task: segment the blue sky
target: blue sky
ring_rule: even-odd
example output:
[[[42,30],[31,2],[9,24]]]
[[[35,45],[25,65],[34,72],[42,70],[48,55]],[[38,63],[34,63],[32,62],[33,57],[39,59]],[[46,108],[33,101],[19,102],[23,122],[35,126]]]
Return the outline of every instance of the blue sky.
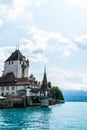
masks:
[[[85,0],[0,0],[0,75],[1,75],[4,67],[3,64],[10,54],[15,51],[17,45],[19,44],[20,51],[28,58],[29,58],[30,62],[29,74],[33,73],[35,75],[36,79],[41,81],[43,77],[43,74],[44,64],[46,64],[48,81],[51,81],[53,86],[54,85],[58,86],[62,89],[75,89],[87,90],[87,59],[86,61],[87,53],[87,1]]]

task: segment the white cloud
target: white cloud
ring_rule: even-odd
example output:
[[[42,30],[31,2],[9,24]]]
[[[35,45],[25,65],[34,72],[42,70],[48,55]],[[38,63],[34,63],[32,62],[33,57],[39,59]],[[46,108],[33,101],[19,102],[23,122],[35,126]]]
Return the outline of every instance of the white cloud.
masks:
[[[31,2],[31,0],[13,0],[9,2],[5,2],[1,4],[0,5],[0,16],[6,20],[16,20],[22,18],[20,19],[24,19],[26,16],[26,14],[28,18],[29,17],[32,18],[32,14],[30,10]],[[27,13],[27,11],[29,11],[28,14],[28,16]],[[29,8],[28,10],[26,9]]]
[[[73,72],[75,71],[71,72],[73,71],[64,70],[63,68],[56,67],[58,68],[54,67],[56,68],[49,68],[49,72],[48,77],[49,80],[53,82],[51,83],[55,86],[58,86],[63,89],[77,90],[81,90],[79,89],[83,90],[87,90],[87,77],[86,79],[87,75],[87,74],[83,73]]]
[[[13,0],[13,2],[11,6],[8,8],[7,6],[8,10],[6,14],[7,18],[10,19],[15,19],[21,15],[22,12],[23,14],[23,9],[26,4],[26,0]]]
[[[44,4],[48,4],[47,3],[48,0],[37,0],[36,2],[37,6],[40,6]],[[34,0],[34,2],[35,2],[35,1]]]
[[[81,51],[82,50],[83,51],[84,49],[84,53],[86,49],[87,51],[87,34],[83,34],[85,35],[81,35],[77,37],[72,38],[72,40],[77,46],[79,51],[80,50]],[[82,51],[81,53],[83,53]]]
[[[0,27],[3,25],[4,21],[0,19]]]
[[[43,63],[43,64],[48,62],[48,58],[42,54],[38,54],[36,55],[31,55],[30,61],[33,62]]]
[[[55,51],[63,52],[62,53],[62,55],[67,56],[69,56],[72,52],[73,51],[78,49],[75,43],[73,42],[69,39],[63,37],[60,33],[56,32],[48,32],[44,30],[36,28],[37,27],[33,27],[30,29],[29,27],[29,35],[32,35],[32,40],[35,44],[37,47],[49,52]],[[48,50],[49,48],[49,51]]]
[[[84,45],[87,44],[87,34],[83,34],[85,35],[80,35],[79,37],[75,38],[75,42],[76,41]]]
[[[34,10],[33,6],[35,5],[35,9],[36,8],[42,5],[47,3],[46,0],[42,1],[44,0],[12,0],[10,1],[5,1],[0,3],[0,16],[6,20],[10,21],[13,20],[18,20],[19,19],[24,20],[25,19],[28,23],[30,19],[31,20],[33,21],[33,10]]]
[[[77,6],[84,10],[87,10],[87,1],[85,0],[67,0],[70,5],[73,6]]]

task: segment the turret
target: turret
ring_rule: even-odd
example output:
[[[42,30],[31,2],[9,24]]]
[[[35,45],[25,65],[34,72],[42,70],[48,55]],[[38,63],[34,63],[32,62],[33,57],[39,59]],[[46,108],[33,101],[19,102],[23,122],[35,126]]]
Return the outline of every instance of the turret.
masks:
[[[48,107],[49,105],[49,101],[48,92],[47,79],[46,72],[46,68],[44,68],[44,74],[42,83],[41,92],[41,107]]]
[[[47,95],[48,91],[47,93],[48,87],[47,82],[46,69],[45,67],[44,69],[44,74],[42,83],[41,90],[41,94],[45,96],[47,96]]]

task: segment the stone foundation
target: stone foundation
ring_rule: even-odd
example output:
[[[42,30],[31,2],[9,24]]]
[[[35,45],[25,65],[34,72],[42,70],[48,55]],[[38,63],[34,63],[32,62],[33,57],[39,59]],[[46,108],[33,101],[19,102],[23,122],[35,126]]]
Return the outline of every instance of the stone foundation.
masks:
[[[43,97],[41,100],[41,107],[48,107],[49,106],[49,102],[48,97]]]

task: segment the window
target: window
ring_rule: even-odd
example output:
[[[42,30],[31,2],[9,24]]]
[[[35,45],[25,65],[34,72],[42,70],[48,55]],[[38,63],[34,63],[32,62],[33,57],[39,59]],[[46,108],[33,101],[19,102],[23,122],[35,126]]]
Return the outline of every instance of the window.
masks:
[[[21,65],[21,60],[20,63]]]
[[[6,96],[10,95],[8,94],[10,93],[6,92]]]
[[[26,89],[26,86],[24,86],[24,89]]]
[[[4,90],[4,87],[1,87],[1,90]]]
[[[9,90],[9,86],[8,87],[7,85],[6,90]]]
[[[14,92],[12,92],[12,96],[14,96]]]
[[[13,86],[10,88],[13,90],[16,88]]]

